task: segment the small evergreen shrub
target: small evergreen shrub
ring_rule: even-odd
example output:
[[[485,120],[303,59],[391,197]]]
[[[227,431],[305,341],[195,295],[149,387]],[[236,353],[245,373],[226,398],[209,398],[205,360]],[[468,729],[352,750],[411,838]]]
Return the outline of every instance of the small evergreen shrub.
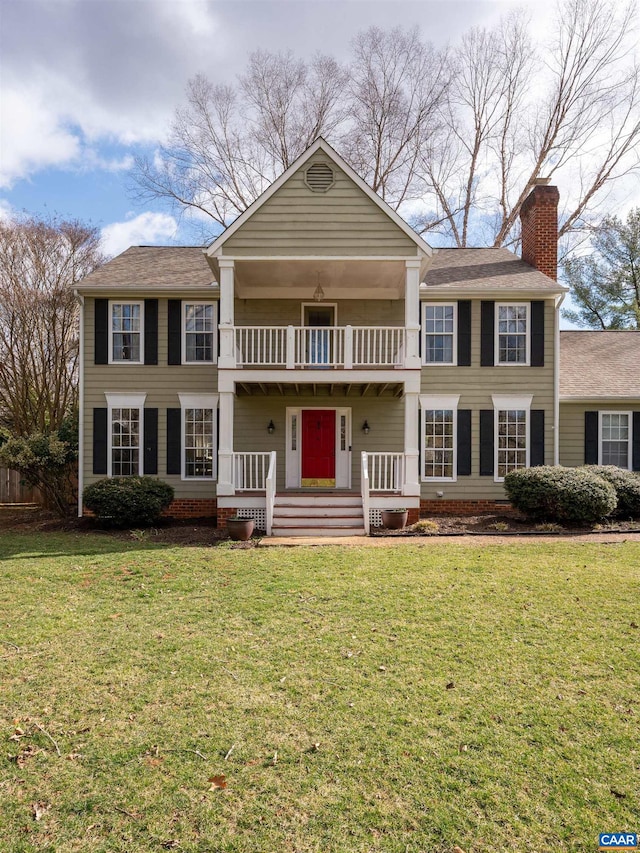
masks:
[[[621,518],[640,518],[640,474],[629,471],[616,466],[584,466],[584,470],[592,472],[608,482],[613,486],[616,492],[618,503],[615,516]]]
[[[151,477],[129,476],[102,479],[86,487],[83,496],[85,506],[93,512],[100,521],[110,526],[124,528],[149,526],[157,523],[162,513],[170,504],[174,496],[174,490],[169,484]]]
[[[505,490],[513,506],[530,519],[542,521],[567,522],[578,524],[589,524],[609,516],[616,510],[617,504],[616,492],[613,486],[594,473],[583,468],[567,468],[560,466],[541,466],[509,472],[504,479]]]

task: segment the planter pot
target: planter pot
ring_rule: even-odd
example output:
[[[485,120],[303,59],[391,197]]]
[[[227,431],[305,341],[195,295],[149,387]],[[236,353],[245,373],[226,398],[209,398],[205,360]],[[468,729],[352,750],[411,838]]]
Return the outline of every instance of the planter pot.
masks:
[[[254,519],[239,519],[229,518],[226,523],[228,532],[232,540],[239,541],[246,541],[250,539],[254,529]]]
[[[405,527],[408,519],[408,510],[382,510],[381,512],[383,528],[397,530]]]

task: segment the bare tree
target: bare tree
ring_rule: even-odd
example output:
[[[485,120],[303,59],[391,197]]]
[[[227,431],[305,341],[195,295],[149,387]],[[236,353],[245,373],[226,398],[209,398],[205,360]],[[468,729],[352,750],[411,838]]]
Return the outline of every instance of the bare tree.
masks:
[[[77,403],[78,308],[71,286],[102,263],[98,230],[75,222],[21,218],[0,223],[0,423],[16,436],[57,430]]]
[[[449,52],[439,52],[420,39],[418,31],[368,29],[354,38],[350,65],[344,70],[330,57],[317,57],[308,65],[287,54],[253,53],[247,71],[236,85],[215,86],[201,76],[190,82],[186,107],[177,111],[170,140],[153,161],[140,160],[132,177],[144,197],[165,198],[182,209],[197,208],[223,228],[239,215],[317,135],[323,135],[388,203],[406,214],[419,232],[439,232],[443,241],[462,247],[472,244],[510,245],[518,240],[518,213],[532,183],[540,177],[556,178],[566,185],[560,233],[567,238],[594,224],[602,199],[621,177],[640,170],[640,72],[632,57],[634,2],[623,7],[613,0],[560,0],[557,16],[541,46],[533,43],[528,19],[520,13],[507,16],[493,30],[472,29]]]

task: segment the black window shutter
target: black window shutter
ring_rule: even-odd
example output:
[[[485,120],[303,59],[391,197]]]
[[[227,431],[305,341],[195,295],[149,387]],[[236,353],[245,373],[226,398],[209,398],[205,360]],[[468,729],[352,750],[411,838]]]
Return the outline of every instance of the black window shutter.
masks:
[[[457,331],[458,335],[457,350],[457,362],[458,366],[471,366],[471,300],[463,300],[458,302],[458,308]]]
[[[182,360],[181,355],[181,347],[182,331],[181,327],[182,319],[182,305],[181,300],[168,300],[168,365],[180,365]]]
[[[539,367],[544,366],[544,323],[545,319],[544,316],[545,304],[543,300],[531,301],[531,356],[530,365]]]
[[[94,310],[94,364],[99,365],[108,364],[108,338],[109,332],[108,299],[95,299]]]
[[[495,340],[495,303],[492,301],[481,301],[481,366],[494,366]]]
[[[144,299],[144,361],[145,365],[158,365],[158,299]]]
[[[107,475],[107,445],[108,413],[107,408],[94,408],[93,413],[93,474],[102,475]]]
[[[632,471],[640,471],[640,412],[634,412],[632,416]]]
[[[585,411],[585,434],[584,457],[585,464],[598,465],[598,446],[599,420],[597,411]]]
[[[532,467],[537,466],[541,466],[545,464],[545,414],[544,410],[530,410],[530,439],[531,443],[530,454],[530,464]]]
[[[167,409],[167,474],[181,474],[181,427],[182,417],[180,408]]]
[[[143,456],[144,472],[145,475],[156,475],[158,472],[158,454],[157,450],[158,438],[158,408],[144,408],[144,452]]]
[[[494,410],[480,410],[480,470],[479,472],[481,476],[494,476]]]
[[[471,459],[471,410],[458,410],[457,417],[457,476],[468,476],[472,474]]]

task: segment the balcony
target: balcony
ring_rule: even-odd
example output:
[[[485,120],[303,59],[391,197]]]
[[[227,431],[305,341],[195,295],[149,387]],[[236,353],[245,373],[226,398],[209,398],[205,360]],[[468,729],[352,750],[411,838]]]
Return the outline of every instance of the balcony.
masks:
[[[268,327],[264,326],[234,327],[220,331],[233,334],[234,367],[277,369],[334,369],[341,370],[406,368],[407,335],[405,327],[365,327],[348,325],[341,327],[286,326]]]

